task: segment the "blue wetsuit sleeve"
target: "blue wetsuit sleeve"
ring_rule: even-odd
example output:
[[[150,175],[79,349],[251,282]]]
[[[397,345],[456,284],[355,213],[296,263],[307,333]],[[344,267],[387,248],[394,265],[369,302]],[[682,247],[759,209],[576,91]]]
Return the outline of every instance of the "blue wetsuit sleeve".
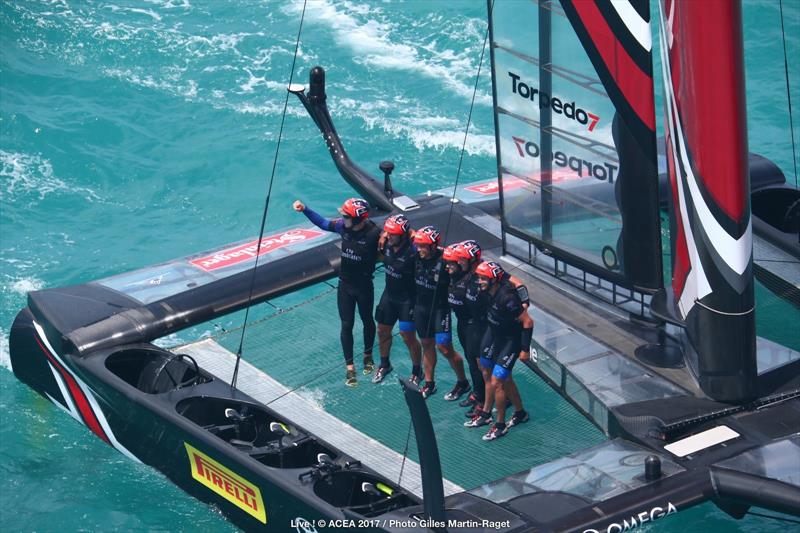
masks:
[[[327,219],[308,207],[305,207],[303,212],[308,219],[315,225],[321,229],[338,233],[342,233],[344,229],[343,219],[339,219],[331,220]]]

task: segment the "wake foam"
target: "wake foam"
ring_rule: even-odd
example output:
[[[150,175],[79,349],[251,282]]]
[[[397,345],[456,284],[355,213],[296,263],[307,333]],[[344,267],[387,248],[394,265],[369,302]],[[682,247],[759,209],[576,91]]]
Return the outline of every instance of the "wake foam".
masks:
[[[95,41],[82,54],[96,48],[101,54],[112,53],[121,46],[141,54],[155,48],[162,52],[163,62],[142,66],[123,61],[99,68],[105,76],[127,84],[174,96],[198,104],[246,115],[281,116],[287,83],[283,66],[278,73],[275,66],[294,53],[294,38],[279,39],[256,27],[238,31],[211,31],[205,34],[188,30],[167,10],[192,8],[190,3],[167,0],[150,0],[144,9],[110,5],[81,14],[67,10],[42,19],[62,27],[71,37],[68,41]],[[456,14],[452,17],[434,14],[420,21],[406,15],[395,21],[385,9],[365,3],[316,0],[307,6],[308,32],[323,28],[329,30],[334,42],[353,57],[352,61],[374,71],[377,67],[425,83],[433,80],[442,87],[432,90],[466,102],[462,112],[446,118],[436,102],[401,95],[385,106],[385,112],[373,113],[381,102],[343,102],[347,89],[337,88],[335,101],[331,106],[335,119],[353,117],[363,121],[367,129],[381,129],[392,138],[407,142],[418,150],[461,149],[467,104],[472,97],[485,24],[481,18]],[[473,127],[465,148],[470,155],[494,155],[493,135],[484,135]],[[286,20],[298,20],[301,3],[295,2],[280,12],[264,14],[271,24],[286,26]],[[476,102],[491,107],[491,97],[487,90],[489,72],[487,55]],[[306,119],[305,110],[292,99],[286,112],[291,116]],[[315,51],[305,52],[302,44],[298,51],[302,66],[316,62]],[[295,82],[307,83],[305,66],[297,69]]]
[[[10,282],[8,286],[11,292],[24,296],[29,292],[41,290],[45,285],[44,281],[37,278],[32,277],[30,278],[23,278]]]
[[[80,187],[72,187],[56,176],[50,161],[40,156],[16,152],[10,152],[0,149],[0,173],[4,186],[0,191],[8,196],[8,200],[19,201],[28,196],[38,196],[38,200],[42,200],[49,194],[63,192],[80,195],[91,202],[101,199],[92,189]]]
[[[387,20],[380,9],[348,2],[341,6],[335,6],[327,0],[322,0],[309,3],[306,13],[309,22],[328,26],[332,31],[337,42],[353,51],[356,56],[353,61],[372,67],[408,71],[442,82],[446,88],[468,99],[472,99],[474,79],[478,66],[477,61],[480,56],[480,49],[467,49],[457,53],[450,49],[438,50],[436,41],[411,43],[393,42],[390,36],[394,30],[395,24]],[[476,103],[488,106],[492,105],[491,95],[480,92],[476,96]],[[474,27],[473,21],[467,21],[465,30]],[[430,57],[424,57],[419,50],[427,52]],[[452,33],[459,33],[459,28],[451,28]],[[299,10],[299,5],[293,5],[292,10]],[[489,63],[484,59],[487,69]],[[474,41],[482,43],[481,39]]]
[[[403,108],[404,114],[400,116],[389,116],[388,112],[397,107],[384,101],[360,102],[349,98],[339,102],[342,109],[362,120],[368,129],[378,128],[396,139],[407,140],[420,152],[431,149],[441,151],[448,149],[461,149],[464,144],[464,132],[467,122],[439,115],[431,116],[429,110],[418,108]],[[494,135],[479,133],[473,123],[464,148],[468,155],[495,156],[495,140]]]
[[[13,371],[10,358],[9,344],[8,335],[4,328],[0,327],[0,367],[5,368],[10,371]]]

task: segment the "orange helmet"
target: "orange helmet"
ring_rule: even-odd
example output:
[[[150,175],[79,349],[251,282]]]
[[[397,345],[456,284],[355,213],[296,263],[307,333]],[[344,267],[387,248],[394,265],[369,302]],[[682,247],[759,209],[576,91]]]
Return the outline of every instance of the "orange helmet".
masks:
[[[383,228],[386,233],[390,235],[406,235],[410,229],[410,222],[406,216],[402,214],[398,214],[388,217],[385,221]]]
[[[459,248],[461,248],[461,243],[456,243],[448,246],[444,249],[443,253],[443,257],[444,261],[451,262],[457,262],[460,256]]]
[[[413,241],[416,244],[439,246],[441,238],[438,230],[432,226],[426,226],[416,231]]]
[[[340,214],[358,221],[364,220],[368,217],[369,205],[365,200],[358,198],[350,198],[344,202],[344,203],[339,210]]]
[[[467,260],[469,262],[480,261],[481,257],[481,247],[476,241],[472,240],[466,240],[459,243],[459,254],[458,258],[462,258]]]
[[[492,261],[487,262],[485,261],[480,263],[475,271],[476,275],[482,276],[494,281],[499,281],[504,277],[505,273],[504,269],[499,263]]]

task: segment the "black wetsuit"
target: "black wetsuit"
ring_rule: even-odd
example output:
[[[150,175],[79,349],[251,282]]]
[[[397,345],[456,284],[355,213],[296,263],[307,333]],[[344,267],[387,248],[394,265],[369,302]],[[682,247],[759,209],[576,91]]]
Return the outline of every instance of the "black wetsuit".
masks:
[[[415,274],[416,294],[414,312],[414,318],[416,330],[420,339],[428,339],[436,337],[437,344],[447,344],[451,342],[450,327],[450,310],[448,302],[448,294],[449,276],[445,269],[441,250],[435,249],[432,257],[424,260],[417,256],[415,263]]]
[[[367,220],[365,225],[360,231],[353,231],[345,227],[342,219],[329,220],[322,217],[307,207],[304,212],[312,222],[323,230],[335,232],[341,234],[341,262],[337,295],[337,303],[341,324],[340,338],[346,364],[353,364],[353,331],[356,306],[363,324],[364,354],[371,354],[374,346],[376,330],[372,312],[374,301],[373,275],[378,253],[378,241],[380,237],[380,229],[371,221]]]
[[[460,277],[456,278],[451,277],[448,296],[448,301],[457,319],[457,332],[459,340],[464,350],[468,364],[473,387],[473,393],[481,404],[485,398],[484,380],[478,361],[480,354],[480,344],[486,328],[486,314],[490,297],[488,293],[480,291],[477,284],[477,278],[471,273],[463,273]]]
[[[481,363],[484,368],[494,368],[494,375],[503,379],[509,375],[519,355],[521,348],[521,333],[523,328],[522,324],[518,319],[524,309],[522,302],[513,284],[507,280],[503,280],[491,300],[487,315],[488,326],[484,334],[481,346]]]
[[[413,311],[415,300],[415,269],[416,251],[410,240],[406,239],[404,243],[396,250],[387,243],[381,252],[384,258],[386,285],[375,313],[376,321],[382,325],[393,326],[399,319],[401,331],[413,330]]]

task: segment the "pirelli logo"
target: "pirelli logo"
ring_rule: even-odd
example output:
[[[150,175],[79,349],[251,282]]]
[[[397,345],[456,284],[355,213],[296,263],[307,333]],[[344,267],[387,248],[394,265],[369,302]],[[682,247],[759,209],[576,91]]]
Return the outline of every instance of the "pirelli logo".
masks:
[[[187,443],[184,443],[192,470],[192,477],[197,481],[243,510],[264,524],[267,522],[266,515],[260,490],[254,485]]]

